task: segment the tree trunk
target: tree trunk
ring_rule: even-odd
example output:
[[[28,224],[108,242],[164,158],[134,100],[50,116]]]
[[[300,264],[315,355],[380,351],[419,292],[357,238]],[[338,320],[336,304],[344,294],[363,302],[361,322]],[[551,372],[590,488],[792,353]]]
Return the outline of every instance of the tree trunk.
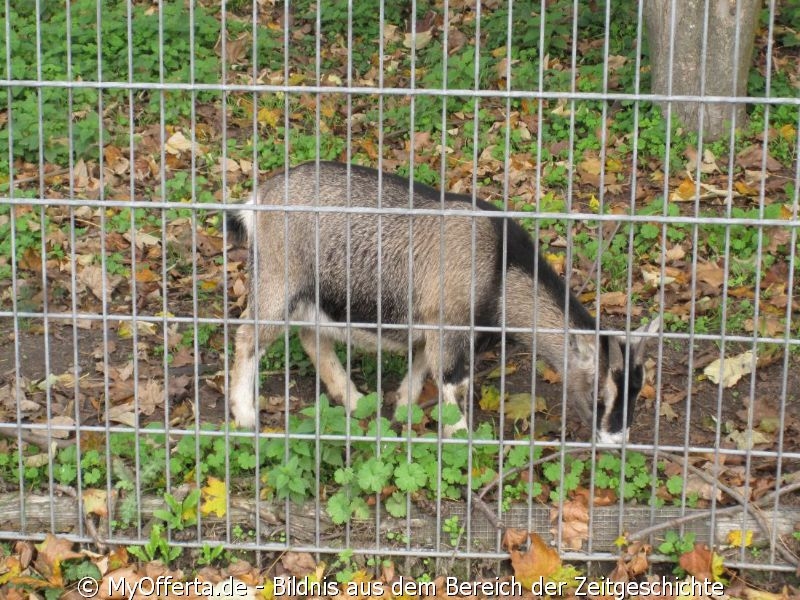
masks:
[[[645,0],[644,11],[651,60],[652,94],[719,96],[746,96],[748,74],[751,67],[755,32],[761,4],[761,0]],[[743,127],[746,116],[744,104],[685,102],[672,102],[672,109],[684,126],[690,130],[699,131],[701,110],[703,114],[704,139],[711,142],[727,134],[735,114],[736,129]],[[706,1],[708,4],[707,40],[703,39]],[[700,88],[705,54],[705,75],[704,90]],[[673,9],[675,13],[674,37],[671,36]],[[738,52],[736,46],[736,33],[739,29]],[[662,107],[666,115],[667,102],[662,102]],[[670,65],[671,51],[674,59]]]

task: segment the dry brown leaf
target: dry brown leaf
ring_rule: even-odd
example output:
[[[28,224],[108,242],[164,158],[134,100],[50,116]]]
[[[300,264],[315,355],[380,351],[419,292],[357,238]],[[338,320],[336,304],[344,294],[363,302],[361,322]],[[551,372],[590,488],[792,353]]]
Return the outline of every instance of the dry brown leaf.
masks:
[[[621,307],[625,306],[628,300],[628,295],[623,292],[615,291],[613,292],[606,292],[601,294],[600,297],[601,306],[616,306]]]
[[[660,409],[660,415],[667,419],[667,421],[672,422],[676,421],[678,419],[678,415],[669,403],[662,403]]]
[[[698,280],[718,288],[722,287],[725,280],[725,274],[724,269],[713,262],[701,262],[697,264],[696,272],[696,276]]]
[[[317,565],[312,556],[306,552],[290,552],[285,553],[281,559],[283,567],[292,575],[296,577],[305,577],[316,570]]]
[[[648,558],[647,557],[647,549],[642,549],[636,553],[630,561],[626,564],[628,573],[631,577],[635,577],[648,571],[650,567]],[[649,549],[649,546],[645,547]]]
[[[104,575],[99,588],[101,590],[109,590],[113,592],[109,595],[103,595],[105,600],[121,600],[128,597],[123,586],[115,586],[111,585],[112,578],[116,581],[129,581],[133,586],[133,582],[137,582],[142,578],[142,574],[137,571],[136,567],[132,566],[124,566],[124,567],[110,570]]]
[[[165,150],[168,154],[176,156],[181,154],[182,152],[192,150],[194,144],[188,139],[184,135],[181,131],[177,131],[172,134],[166,142],[165,146]]]
[[[764,159],[764,150],[762,145],[755,144],[746,148],[737,155],[736,160],[736,164],[741,167],[746,169],[750,168],[760,170]],[[781,163],[770,156],[768,152],[766,154],[766,171],[779,171],[783,168]]]
[[[528,532],[524,530],[516,528],[507,528],[504,532],[502,539],[502,547],[510,552],[511,550],[515,550],[525,543],[528,539]]]
[[[432,38],[432,30],[425,31],[416,31],[414,36],[411,32],[406,33],[404,37],[403,44],[404,47],[410,49],[413,47],[418,51],[428,45]]]
[[[587,503],[588,497],[577,496],[577,497],[564,503],[561,513],[556,509],[551,509],[551,521],[555,521],[556,525],[551,531],[555,537],[558,533],[559,525],[563,542],[570,548],[577,550],[581,549],[584,541],[588,539],[589,535],[589,516]]]
[[[554,574],[561,566],[561,560],[556,550],[548,546],[538,534],[530,533],[530,545],[527,551],[523,553],[517,550],[511,550],[511,563],[516,578],[524,588],[530,589],[533,584]]]
[[[667,260],[674,262],[680,260],[684,258],[686,253],[682,246],[680,244],[676,244],[667,250],[666,255]]]
[[[606,578],[607,580],[624,584],[629,581],[629,576],[628,567],[622,558],[619,558],[614,568],[610,574]]]
[[[48,532],[44,541],[36,546],[38,552],[34,563],[37,571],[41,574],[52,584],[57,587],[63,587],[63,582],[61,572],[61,565],[62,561],[71,559],[82,558],[83,555],[72,550],[73,543],[65,539],[56,537]]]
[[[614,504],[617,499],[616,493],[610,489],[605,489],[595,488],[594,491],[593,506],[609,506]],[[580,488],[574,491],[575,497],[580,499],[584,505],[588,506],[589,500],[589,490],[586,488]]]
[[[705,543],[695,543],[694,549],[680,556],[679,560],[679,564],[685,571],[699,580],[716,581],[716,577],[718,568],[714,563],[714,554]]]

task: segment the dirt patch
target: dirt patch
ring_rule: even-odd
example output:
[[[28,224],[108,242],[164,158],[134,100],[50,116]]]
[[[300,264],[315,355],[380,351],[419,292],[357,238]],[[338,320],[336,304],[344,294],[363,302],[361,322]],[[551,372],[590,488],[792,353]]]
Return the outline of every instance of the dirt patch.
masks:
[[[639,398],[630,442],[675,447],[737,447],[732,432],[746,430],[750,400],[754,398],[753,423],[757,427],[764,418],[783,419],[783,452],[800,450],[800,371],[796,357],[791,357],[785,374],[782,359],[758,369],[754,377],[747,376],[731,389],[722,389],[700,376],[702,369],[688,370],[688,348],[685,344],[667,343],[661,355],[661,396],[658,405],[654,398]],[[15,364],[19,355],[19,372],[29,387],[45,378],[48,366],[51,375],[73,374],[77,353],[79,384],[57,385],[51,397],[51,414],[70,411],[76,388],[82,424],[102,424],[105,388],[109,384],[114,403],[122,399],[118,372],[109,369],[119,369],[132,362],[133,346],[131,339],[121,339],[113,329],[105,337],[99,323],[88,329],[77,329],[77,341],[72,326],[52,320],[45,339],[43,328],[21,323],[16,346],[12,321],[6,319],[0,326],[4,349],[0,356],[0,386],[12,383],[16,373]],[[163,357],[139,350],[138,373],[140,380],[156,381],[167,388],[169,417],[197,415],[202,422],[221,423],[225,417],[223,357],[213,350],[201,351],[198,374],[193,363],[168,367],[165,379]],[[285,422],[285,411],[294,412],[312,404],[318,390],[315,376],[291,373],[288,385],[289,402],[284,402],[287,386],[283,373],[267,375],[262,386],[262,426],[281,428]],[[562,386],[535,378],[535,394],[545,399],[548,410],[536,414],[532,424],[537,436],[560,437],[563,396]],[[507,393],[531,393],[532,363],[530,353],[519,347],[509,347],[507,361],[515,370],[504,379]],[[499,386],[499,380],[486,380],[486,374],[498,365],[499,348],[476,357],[476,396],[485,381]],[[590,438],[590,429],[572,412],[567,398],[566,439],[579,440]],[[719,354],[712,342],[696,343],[693,364],[697,368]],[[527,425],[505,418],[505,434],[511,438]],[[476,397],[475,413],[479,421],[499,422],[498,413],[479,410]],[[142,422],[164,422],[163,404],[142,418]],[[392,393],[398,384],[396,373],[387,375],[383,389]],[[366,389],[363,375],[354,364],[352,377],[362,389]],[[784,410],[779,406],[785,378],[787,394]],[[756,448],[778,450],[776,441]],[[142,343],[143,348],[152,350],[152,344]],[[48,401],[40,390],[40,401]],[[196,411],[190,406],[199,399]]]

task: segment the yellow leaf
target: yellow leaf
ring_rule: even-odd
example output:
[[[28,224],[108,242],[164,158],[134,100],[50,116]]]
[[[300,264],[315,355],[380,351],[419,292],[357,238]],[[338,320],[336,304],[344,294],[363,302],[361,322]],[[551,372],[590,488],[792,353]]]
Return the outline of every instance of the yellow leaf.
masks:
[[[157,333],[156,324],[151,322],[136,321],[136,328],[139,335],[154,335]],[[133,330],[131,322],[124,321],[118,326],[117,334],[120,339],[130,339],[133,335]]]
[[[788,123],[784,125],[779,129],[779,134],[787,141],[793,141],[797,132],[792,125]]]
[[[628,544],[628,540],[624,534],[616,538],[613,544],[619,548],[621,548]]]
[[[741,194],[745,196],[754,196],[758,195],[758,190],[754,188],[746,183],[741,181],[734,182],[735,189]]]
[[[729,545],[737,547],[745,546],[743,547],[751,547],[753,536],[753,530],[746,530],[743,535],[742,530],[733,530],[728,533],[727,540]]]
[[[264,600],[274,600],[275,595],[274,592],[274,579],[268,577],[264,582],[263,586],[261,586],[261,594]]]
[[[8,555],[0,567],[0,586],[4,585],[21,574],[21,565],[18,559]]]
[[[492,370],[486,377],[488,379],[499,379],[503,373],[507,375],[515,374],[518,368],[516,364],[509,363],[504,366],[506,367],[499,366]]]
[[[611,173],[615,173],[623,171],[623,165],[619,160],[612,158],[608,158],[606,161],[606,171]]]
[[[714,581],[720,581],[724,572],[724,564],[723,557],[715,553],[712,553],[712,573]]]
[[[598,211],[600,207],[600,203],[598,199],[596,198],[594,194],[593,193],[589,201],[589,206],[592,210],[596,212]]]
[[[63,587],[63,582],[61,568],[62,561],[83,557],[83,555],[72,550],[73,542],[60,538],[48,533],[45,540],[41,543],[36,545],[38,552],[35,563],[38,572],[47,579],[48,582],[54,586]]]
[[[553,253],[545,253],[545,257],[550,266],[560,275],[564,275],[565,258],[567,257],[563,254]]]
[[[257,120],[259,124],[263,126],[276,127],[281,117],[281,113],[280,109],[263,107],[257,112]]]
[[[201,512],[205,515],[214,514],[218,517],[225,516],[227,509],[226,505],[227,495],[226,487],[224,482],[214,477],[208,477],[208,485],[201,490],[204,502],[201,506]]]
[[[530,417],[532,408],[531,403],[532,399],[530,393],[516,393],[509,395],[505,402],[505,415],[510,418],[517,420],[526,419]],[[537,410],[538,406],[534,405],[533,410]]]
[[[482,410],[491,411],[495,411],[499,409],[500,403],[500,392],[494,385],[488,384],[484,384],[481,388],[481,397],[479,401],[479,405]]]
[[[690,200],[694,198],[695,194],[696,187],[695,183],[689,179],[684,179],[678,187],[675,192],[671,199],[676,200]]]

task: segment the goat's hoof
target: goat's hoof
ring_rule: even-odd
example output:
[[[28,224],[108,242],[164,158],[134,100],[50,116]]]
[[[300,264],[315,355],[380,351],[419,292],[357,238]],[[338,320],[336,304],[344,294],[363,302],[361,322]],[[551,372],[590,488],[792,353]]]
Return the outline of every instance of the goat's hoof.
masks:
[[[258,422],[258,414],[254,409],[236,410],[232,410],[236,426],[241,429],[255,429]]]

